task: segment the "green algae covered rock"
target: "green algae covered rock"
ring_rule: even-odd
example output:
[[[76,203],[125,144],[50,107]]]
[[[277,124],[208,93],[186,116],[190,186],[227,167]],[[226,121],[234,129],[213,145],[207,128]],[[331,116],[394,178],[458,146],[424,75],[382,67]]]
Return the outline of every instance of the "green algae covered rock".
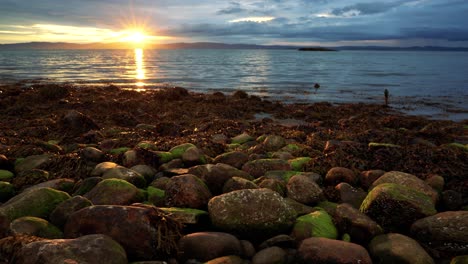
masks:
[[[47,218],[57,205],[71,197],[67,193],[49,188],[38,188],[23,192],[17,195],[4,204],[0,208],[0,231],[0,236],[2,236],[3,232],[6,232],[11,221],[24,216],[34,216],[42,218]]]
[[[93,204],[98,205],[127,205],[131,204],[140,200],[138,188],[132,184],[124,180],[118,179],[105,179],[97,184],[93,189],[84,195],[84,197],[90,200]]]
[[[243,144],[247,142],[255,140],[253,137],[246,133],[243,133],[239,135],[232,138],[231,140],[231,144]]]
[[[416,190],[401,185],[390,183],[385,183],[377,186],[368,193],[359,210],[370,217],[383,227],[385,231],[391,231],[408,230],[412,223],[419,219],[436,214],[437,212],[430,197]]]
[[[11,180],[14,176],[15,175],[11,172],[7,170],[0,170],[0,181],[7,181]]]
[[[323,237],[332,239],[336,239],[338,236],[338,231],[333,223],[333,219],[327,212],[320,208],[319,210],[297,218],[291,235],[298,240],[302,240],[311,237]]]
[[[37,217],[26,216],[13,220],[10,225],[10,229],[13,235],[19,235],[21,234],[35,236],[45,238],[56,239],[63,238],[63,234],[61,230],[57,227],[45,220]]]
[[[6,182],[0,181],[0,202],[4,202],[13,197],[15,193],[15,189],[13,185],[8,182]]]
[[[255,238],[266,237],[270,237],[286,231],[293,225],[296,218],[296,211],[277,193],[268,189],[245,189],[231,192],[214,197],[208,202],[208,208],[211,220],[214,226],[223,230]]]
[[[164,205],[165,195],[165,191],[161,189],[150,186],[147,188],[148,202],[149,202],[158,207]]]
[[[293,159],[292,159],[288,161],[290,165],[292,170],[295,171],[302,171],[304,167],[312,158],[308,157],[301,157]]]
[[[146,186],[146,181],[144,177],[140,174],[137,172],[130,169],[123,167],[119,166],[108,170],[103,174],[102,178],[105,179],[114,179],[112,178],[124,180],[140,188]]]
[[[173,159],[177,159],[182,158],[182,156],[186,151],[188,149],[194,147],[196,148],[197,147],[193,144],[189,143],[185,143],[174,147],[169,150],[169,151],[172,155]]]
[[[37,155],[29,156],[25,158],[18,161],[15,165],[15,171],[18,172],[35,169],[39,169],[51,160],[52,155],[46,154],[42,154],[44,155]]]

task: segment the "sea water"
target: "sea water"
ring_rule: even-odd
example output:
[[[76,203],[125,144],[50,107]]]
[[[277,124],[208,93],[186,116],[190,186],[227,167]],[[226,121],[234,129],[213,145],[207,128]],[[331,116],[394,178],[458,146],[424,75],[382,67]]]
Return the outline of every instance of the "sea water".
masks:
[[[105,84],[112,83],[126,88],[149,89],[176,86],[184,87],[192,91],[210,93],[216,91],[227,93],[239,90],[271,100],[277,100],[287,102],[315,102],[326,101],[334,103],[360,102],[371,103],[384,103],[384,89],[390,92],[390,105],[409,113],[424,114],[437,118],[447,118],[458,120],[468,119],[468,52],[384,51],[303,52],[295,50],[227,50],[223,49],[157,50],[133,49],[129,50],[18,50],[12,51],[0,50],[0,81],[34,80],[40,79],[44,82],[71,82],[86,85]],[[320,84],[320,88],[314,89],[314,83]]]

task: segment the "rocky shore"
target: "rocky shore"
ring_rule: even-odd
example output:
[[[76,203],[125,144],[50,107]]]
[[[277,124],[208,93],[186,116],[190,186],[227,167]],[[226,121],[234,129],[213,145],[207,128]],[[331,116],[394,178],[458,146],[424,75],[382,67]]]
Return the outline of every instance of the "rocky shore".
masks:
[[[250,263],[468,263],[468,122],[439,121],[404,115],[382,105],[354,104],[333,105],[328,103],[304,104],[284,104],[268,101],[239,91],[232,94],[196,94],[179,87],[144,91],[125,90],[115,86],[81,87],[73,85],[37,84],[26,87],[19,83],[0,86],[0,263],[192,263],[227,264]]]

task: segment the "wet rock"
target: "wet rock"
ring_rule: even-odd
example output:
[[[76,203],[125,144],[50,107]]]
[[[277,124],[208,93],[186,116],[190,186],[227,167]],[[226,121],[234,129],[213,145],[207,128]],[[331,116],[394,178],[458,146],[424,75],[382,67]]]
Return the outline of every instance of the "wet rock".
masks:
[[[130,168],[130,169],[138,173],[144,177],[146,181],[147,182],[151,182],[154,178],[155,174],[156,176],[157,171],[156,169],[150,166],[146,165],[136,165]]]
[[[366,191],[371,185],[372,187],[373,182],[375,181],[384,174],[385,174],[385,171],[381,170],[367,170],[369,171],[364,171],[360,173],[359,177],[361,184],[361,185]]]
[[[40,155],[35,155],[29,156],[24,159],[15,165],[15,170],[17,173],[30,170],[36,169],[40,169],[44,168],[45,165],[51,161],[52,157],[52,155],[47,154],[44,154]]]
[[[41,218],[35,217],[26,216],[18,218],[11,222],[10,228],[12,235],[18,235],[20,234],[40,237],[54,239],[63,238],[63,234],[61,230],[47,221]]]
[[[448,212],[443,212],[416,221],[411,227],[411,231],[412,237],[416,238],[421,243],[432,251],[431,253],[437,256],[448,257],[453,257],[459,255],[468,255],[468,211],[452,211]]]
[[[286,251],[279,247],[269,247],[257,252],[252,259],[252,264],[269,264],[274,263],[281,264],[285,264],[287,259],[287,255]]]
[[[246,240],[240,240],[241,245],[242,249],[242,256],[248,259],[250,259],[255,255],[256,251],[254,246],[250,241]]]
[[[185,164],[190,167],[191,166],[199,165],[202,164],[206,164],[207,162],[205,155],[204,155],[202,150],[201,150],[196,147],[192,147],[190,148],[189,148],[183,153],[181,158],[184,163]]]
[[[76,182],[72,179],[63,178],[57,179],[51,180],[34,185],[24,190],[29,190],[33,189],[46,187],[61,191],[68,192],[66,193],[71,193],[74,187],[75,183]]]
[[[356,208],[360,208],[360,206],[367,195],[367,193],[361,189],[354,188],[354,187],[347,183],[339,183],[339,184],[335,186],[335,188],[338,192],[339,193],[340,201],[343,203],[347,203],[351,205]]]
[[[364,213],[370,217],[383,227],[385,231],[389,231],[408,230],[411,224],[417,220],[435,214],[436,212],[434,205],[430,197],[425,194],[398,184],[388,183],[384,183],[377,186],[370,191],[360,207],[360,211]]]
[[[275,159],[290,160],[294,159],[294,157],[291,153],[287,152],[275,152],[271,154],[271,158]],[[293,169],[295,170],[294,167]]]
[[[286,141],[283,137],[275,135],[268,135],[262,143],[263,147],[265,151],[270,152],[276,151],[282,148],[286,145]]]
[[[78,135],[82,134],[91,130],[95,130],[99,129],[99,126],[89,117],[75,110],[71,110],[61,119],[61,123],[64,128],[67,129],[67,133],[71,134],[72,135]]]
[[[299,241],[307,238],[314,237],[323,237],[332,239],[336,239],[338,235],[337,229],[333,223],[333,219],[328,213],[323,210],[319,210],[297,218],[292,231],[291,236]]]
[[[237,177],[233,177],[227,181],[226,182],[224,185],[223,189],[223,193],[227,193],[232,191],[246,189],[257,189],[259,188],[256,184],[251,181],[247,180],[243,178]]]
[[[107,236],[99,234],[94,235],[89,235],[74,239],[60,239],[36,241],[23,246],[19,252],[16,263],[20,264],[37,263],[78,263],[101,264],[124,264],[128,263],[125,250],[118,243]]]
[[[402,185],[415,190],[423,193],[429,196],[432,200],[435,205],[438,199],[438,193],[426,183],[422,180],[411,174],[406,173],[397,171],[392,171],[384,174],[372,184],[371,189],[383,183],[392,183]]]
[[[179,238],[180,230],[180,225],[169,216],[154,207],[146,206],[120,206],[114,205],[110,206],[98,205],[84,208],[72,214],[66,224],[64,231],[66,237],[74,238],[89,234],[95,234],[97,233],[107,235],[122,245],[127,253],[129,258],[133,260],[150,260],[156,258],[161,258],[175,251],[176,242]]]
[[[24,216],[34,216],[42,218],[47,218],[57,205],[71,197],[67,193],[48,188],[38,188],[18,194],[0,207],[0,237],[4,237],[6,232],[8,231],[8,227],[11,221]]]
[[[75,196],[57,205],[50,215],[50,222],[59,227],[63,228],[70,215],[77,211],[81,209],[92,205],[91,201],[81,196]]]
[[[219,257],[231,255],[242,255],[242,247],[240,241],[234,236],[228,233],[216,232],[199,232],[186,235],[180,239],[178,244],[180,253],[179,258],[180,260],[184,261],[188,259],[194,259],[205,262]]]
[[[292,170],[295,171],[301,171],[303,170],[305,165],[311,160],[313,159],[309,157],[300,157],[298,158],[292,159],[288,161],[290,165]]]
[[[205,262],[205,264],[245,264],[249,263],[249,262],[242,259],[238,256],[232,255],[231,256],[227,256],[221,257]]]
[[[393,233],[389,234],[384,234],[376,237],[369,243],[369,252],[376,263],[389,264],[395,263],[408,264],[434,264],[434,260],[429,255],[418,243],[418,242],[411,238],[397,233]]]
[[[222,193],[225,182],[233,177],[239,177],[247,179],[252,181],[252,177],[247,173],[236,168],[226,164],[219,163],[214,165],[210,164],[196,166],[189,169],[189,173],[197,176],[204,181],[210,190],[214,194],[218,194]]]
[[[258,187],[260,188],[264,188],[272,190],[280,194],[280,195],[284,197],[286,194],[286,186],[284,182],[280,180],[274,179],[264,179],[258,183]]]
[[[197,176],[189,174],[177,176],[171,178],[166,187],[166,191],[165,204],[170,207],[184,207],[200,209],[205,207],[212,195],[210,191],[203,181],[198,178]]]
[[[15,189],[13,185],[8,182],[6,182],[0,181],[0,203],[5,202],[11,198],[15,195]]]
[[[308,214],[315,211],[315,209],[314,208],[303,204],[298,202],[295,200],[289,198],[285,198],[286,202],[292,207],[293,207],[297,214],[299,216],[303,215]]]
[[[104,162],[97,164],[91,173],[91,176],[101,176],[106,172],[111,169],[118,167],[119,165],[113,162]]]
[[[292,177],[295,175],[303,174],[302,173],[297,171],[293,171],[287,170],[289,171],[281,170],[275,170],[273,171],[269,171],[265,173],[264,177],[271,179],[274,179],[284,181],[282,182],[287,183],[290,179]]]
[[[425,180],[426,183],[436,191],[439,193],[443,191],[445,183],[445,181],[443,177],[439,175],[432,175]]]
[[[131,204],[135,202],[142,201],[138,190],[135,186],[128,182],[123,180],[117,179],[107,179],[100,182],[90,191],[83,196],[89,200],[96,205],[127,205]]]
[[[264,175],[268,171],[279,170],[291,170],[291,168],[288,162],[284,160],[278,159],[259,159],[257,160],[249,161],[243,165],[242,170],[246,172],[256,178],[257,178]]]
[[[268,239],[259,245],[259,249],[265,249],[269,247],[273,247],[275,246],[283,248],[296,248],[296,244],[297,244],[296,240],[290,236],[289,235],[281,234]]]
[[[80,152],[80,156],[86,161],[93,162],[97,163],[102,162],[105,157],[105,153],[100,150],[96,148],[92,147],[85,147],[87,148],[83,148]]]
[[[221,163],[229,165],[238,169],[241,169],[243,165],[247,162],[249,158],[248,155],[242,152],[236,151],[231,151],[233,152],[229,152],[221,154],[214,158],[213,162],[214,164]]]
[[[147,197],[148,202],[149,202],[157,207],[161,207],[165,206],[165,191],[161,189],[150,186],[147,188],[147,192],[148,198]]]
[[[307,205],[312,205],[322,200],[323,200],[323,193],[321,188],[312,180],[310,178],[303,175],[294,175],[289,181],[287,185],[287,194],[288,198],[290,198]]]
[[[348,204],[339,204],[336,208],[334,219],[334,221],[339,230],[341,234],[348,233],[351,237],[351,241],[362,245],[367,246],[367,243],[374,237],[383,233],[383,229],[374,221],[366,215],[362,213],[357,209]]]
[[[314,238],[316,237],[303,240],[298,249],[297,258],[298,263],[322,263],[353,264],[372,264],[371,258],[365,248],[359,245],[347,242],[325,238]]]
[[[235,191],[214,197],[209,201],[208,206],[210,217],[214,226],[222,230],[230,231],[250,237],[261,237],[275,235],[287,230],[294,224],[296,213],[277,192],[266,189],[250,189]]]
[[[327,172],[327,173],[324,180],[325,184],[330,185],[335,185],[341,182],[343,182],[348,183],[352,185],[356,183],[357,179],[356,175],[355,174],[352,170],[346,168],[340,167],[335,167],[331,169]]]
[[[153,182],[151,182],[150,186],[163,190],[166,190],[167,188],[168,183],[170,182],[170,178],[166,177],[158,177],[160,178],[156,178]]]
[[[103,180],[101,177],[88,177],[90,178],[86,178],[81,181],[78,182],[75,186],[74,192],[73,194],[74,196],[79,195],[83,195],[87,193],[93,189],[97,184]]]
[[[134,185],[139,188],[145,187],[146,185],[146,181],[144,177],[135,171],[132,170],[124,167],[118,166],[117,167],[107,170],[102,176],[103,179],[119,179],[124,180]]]

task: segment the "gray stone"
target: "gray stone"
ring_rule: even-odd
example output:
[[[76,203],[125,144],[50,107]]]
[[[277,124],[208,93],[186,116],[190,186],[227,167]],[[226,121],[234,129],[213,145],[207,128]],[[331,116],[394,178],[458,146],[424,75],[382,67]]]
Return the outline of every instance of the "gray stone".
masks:
[[[434,260],[429,255],[418,243],[418,242],[411,238],[397,233],[390,233],[377,236],[369,243],[369,252],[376,263],[389,264],[397,263],[406,264],[434,264]]]

